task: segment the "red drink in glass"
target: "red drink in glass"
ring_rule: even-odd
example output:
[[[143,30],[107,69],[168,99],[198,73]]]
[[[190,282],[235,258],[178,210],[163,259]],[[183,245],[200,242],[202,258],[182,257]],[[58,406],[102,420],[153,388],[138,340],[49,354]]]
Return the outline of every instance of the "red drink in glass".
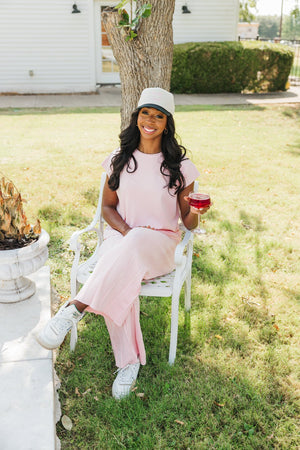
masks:
[[[211,199],[209,194],[201,193],[190,193],[187,198],[190,205],[191,206],[197,209],[206,208],[211,206]],[[198,227],[193,230],[194,233],[199,234],[205,234],[206,230],[202,228],[201,228],[200,224],[201,220],[200,213],[198,216]]]
[[[190,193],[188,197],[188,201],[190,205],[191,206],[197,209],[203,208],[207,207],[211,205],[211,200],[209,194],[195,193]]]

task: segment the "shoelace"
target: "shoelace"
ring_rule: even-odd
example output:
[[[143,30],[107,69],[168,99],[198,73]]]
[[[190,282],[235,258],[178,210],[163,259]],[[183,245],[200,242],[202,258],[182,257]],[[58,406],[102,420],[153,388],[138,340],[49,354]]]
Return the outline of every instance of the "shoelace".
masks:
[[[51,326],[52,330],[57,334],[59,334],[61,332],[66,332],[70,330],[73,324],[73,321],[59,317],[55,317],[51,324]]]
[[[77,322],[81,320],[84,316],[84,313],[81,313],[79,317],[71,317],[67,319],[61,317],[61,315],[67,306],[63,305],[50,325],[52,329],[57,335],[61,333],[66,333],[71,330],[70,343],[70,350],[74,352],[78,338],[77,329]]]
[[[61,333],[66,333],[71,330],[70,345],[70,350],[74,352],[76,345],[78,339],[77,328],[77,321],[69,319],[64,319],[60,317],[57,317],[51,324],[52,329],[57,335]]]

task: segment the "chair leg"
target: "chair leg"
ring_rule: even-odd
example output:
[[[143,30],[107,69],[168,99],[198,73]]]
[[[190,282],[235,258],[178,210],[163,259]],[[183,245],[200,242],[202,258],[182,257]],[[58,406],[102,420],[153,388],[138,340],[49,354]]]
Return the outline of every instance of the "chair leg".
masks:
[[[74,299],[76,296],[78,292],[80,287],[80,283],[76,280],[71,280],[71,299]]]
[[[189,271],[185,281],[185,310],[188,311],[190,310],[191,306],[191,271]]]
[[[179,301],[180,291],[176,290],[173,292],[172,301],[171,323],[170,349],[169,350],[169,364],[173,366],[176,356],[177,343],[178,331],[178,325],[179,305]]]

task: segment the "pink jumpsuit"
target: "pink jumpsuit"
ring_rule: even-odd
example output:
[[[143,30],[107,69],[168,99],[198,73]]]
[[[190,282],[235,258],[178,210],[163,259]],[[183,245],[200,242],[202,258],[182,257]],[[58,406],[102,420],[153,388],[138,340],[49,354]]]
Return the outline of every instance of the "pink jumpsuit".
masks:
[[[163,157],[161,153],[155,154],[145,154],[136,149],[134,156],[137,162],[137,171],[129,173],[133,166],[132,160],[129,170],[124,168],[120,176],[120,184],[117,193],[119,202],[116,209],[132,230],[125,236],[108,226],[105,231],[105,240],[101,247],[100,257],[92,274],[75,298],[88,306],[86,310],[104,316],[109,333],[115,357],[117,367],[121,367],[138,362],[146,364],[146,357],[139,317],[139,294],[142,280],[156,277],[167,273],[174,269],[174,254],[176,246],[180,240],[180,233],[178,229],[179,207],[176,196],[169,192],[167,186],[167,177],[161,174],[160,167]],[[187,159],[182,162],[181,169],[185,179],[185,186],[189,185],[198,177],[199,173],[191,160]],[[111,172],[110,165],[113,152],[102,164],[109,176]]]

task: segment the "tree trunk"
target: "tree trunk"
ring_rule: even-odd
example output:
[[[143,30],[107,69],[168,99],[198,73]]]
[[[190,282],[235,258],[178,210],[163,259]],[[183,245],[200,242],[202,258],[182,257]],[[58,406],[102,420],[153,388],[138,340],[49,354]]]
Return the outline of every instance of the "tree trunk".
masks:
[[[143,89],[149,87],[160,87],[169,91],[173,56],[173,36],[172,23],[175,4],[175,0],[149,0],[152,6],[152,10],[151,14],[148,18],[142,19],[137,33],[138,35],[134,40],[125,42],[126,31],[122,28],[117,28],[121,17],[116,10],[110,9],[102,12],[102,20],[115,58],[119,66],[121,83],[122,104],[121,105],[121,129],[124,129],[129,123],[131,114],[137,105],[139,97]],[[136,7],[138,8],[145,3],[145,0],[136,0]]]

